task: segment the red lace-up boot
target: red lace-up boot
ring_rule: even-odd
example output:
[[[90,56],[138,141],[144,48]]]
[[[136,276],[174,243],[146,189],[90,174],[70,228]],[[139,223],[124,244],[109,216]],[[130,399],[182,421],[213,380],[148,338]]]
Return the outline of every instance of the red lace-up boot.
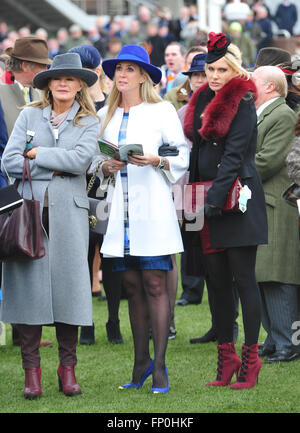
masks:
[[[238,375],[237,382],[230,387],[232,389],[242,389],[251,388],[255,386],[258,381],[258,375],[262,365],[262,363],[258,355],[258,346],[259,345],[255,344],[249,347],[245,345],[242,346],[242,363],[240,371]]]
[[[229,343],[225,343],[221,345],[218,345],[218,358],[217,377],[215,381],[206,384],[206,386],[228,386],[234,373],[237,374],[241,365],[241,361],[235,350],[234,342]]]
[[[25,380],[24,393],[24,397],[27,399],[34,399],[41,396],[42,392],[41,385],[41,369],[38,367],[34,368],[29,368],[25,369]]]
[[[64,393],[67,396],[72,396],[76,395],[81,394],[81,389],[79,385],[77,383],[74,370],[74,366],[65,366],[59,365],[57,373],[58,374],[59,390],[59,391]]]

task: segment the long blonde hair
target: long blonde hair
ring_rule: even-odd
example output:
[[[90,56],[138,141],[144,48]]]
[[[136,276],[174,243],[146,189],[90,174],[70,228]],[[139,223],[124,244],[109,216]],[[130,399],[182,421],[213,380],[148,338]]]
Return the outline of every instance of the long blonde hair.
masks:
[[[79,80],[82,87],[81,91],[77,92],[75,99],[79,104],[80,108],[77,113],[74,119],[74,125],[78,126],[80,125],[79,120],[82,118],[90,115],[99,119],[96,112],[94,104],[89,94],[87,84],[83,80]],[[42,98],[38,101],[34,101],[26,106],[31,106],[43,109],[48,106],[53,104],[53,100],[52,93],[49,88],[48,83],[47,86],[43,91]]]
[[[107,112],[100,134],[102,136],[107,126],[114,114],[117,108],[121,104],[122,98],[122,94],[117,88],[115,79],[114,77],[112,88],[108,97],[107,102],[108,108]],[[141,92],[141,98],[143,102],[152,103],[158,103],[162,101],[162,98],[158,94],[154,87],[153,82],[148,73],[144,69],[140,67],[141,73],[147,78],[141,85],[140,94]]]

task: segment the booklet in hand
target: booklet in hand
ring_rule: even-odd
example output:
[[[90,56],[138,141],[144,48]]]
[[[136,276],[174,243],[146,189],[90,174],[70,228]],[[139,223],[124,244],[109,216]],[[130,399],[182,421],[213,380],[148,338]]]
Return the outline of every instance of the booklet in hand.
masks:
[[[98,139],[98,143],[99,147],[101,153],[114,159],[126,162],[130,162],[128,157],[135,155],[143,155],[143,148],[142,144],[130,144],[122,145],[119,149],[117,146],[110,142],[101,138],[102,139]]]

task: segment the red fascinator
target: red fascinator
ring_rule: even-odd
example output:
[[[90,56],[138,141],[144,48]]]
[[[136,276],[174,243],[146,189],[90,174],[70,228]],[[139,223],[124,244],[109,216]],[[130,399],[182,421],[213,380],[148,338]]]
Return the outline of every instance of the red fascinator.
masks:
[[[210,32],[208,36],[208,40],[207,44],[208,54],[206,59],[206,63],[212,63],[218,60],[223,57],[226,53],[227,52],[227,48],[230,44],[231,42],[230,37],[226,35],[223,33],[218,33]]]

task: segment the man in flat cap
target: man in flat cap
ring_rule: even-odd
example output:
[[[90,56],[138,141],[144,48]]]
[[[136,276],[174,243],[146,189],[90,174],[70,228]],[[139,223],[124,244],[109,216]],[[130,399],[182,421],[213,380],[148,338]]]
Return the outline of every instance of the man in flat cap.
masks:
[[[0,85],[0,106],[3,108],[0,111],[0,124],[2,128],[6,127],[6,136],[10,136],[16,120],[23,106],[35,100],[40,99],[40,91],[33,89],[33,78],[39,72],[46,69],[48,65],[52,62],[48,56],[48,47],[46,41],[36,37],[29,36],[20,38],[15,41],[14,47],[8,48],[5,52],[8,56],[6,68],[13,73],[14,84],[4,84]],[[14,325],[13,328],[13,344],[18,344],[18,338]],[[0,153],[0,165],[1,163],[1,157],[6,143],[1,140]],[[1,261],[0,263],[0,284],[1,282]],[[44,342],[46,346],[48,342]]]

